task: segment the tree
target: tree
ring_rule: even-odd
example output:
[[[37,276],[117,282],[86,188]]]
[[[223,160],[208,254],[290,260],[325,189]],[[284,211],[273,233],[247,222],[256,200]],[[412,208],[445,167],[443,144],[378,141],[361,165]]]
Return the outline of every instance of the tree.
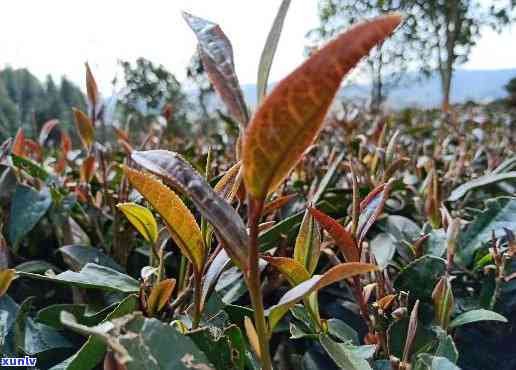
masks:
[[[19,127],[24,127],[28,135],[35,137],[38,133],[41,126],[49,119],[59,119],[64,127],[72,124],[71,107],[85,109],[85,99],[80,89],[67,80],[63,78],[59,87],[49,75],[43,85],[28,69],[15,69],[8,67],[0,72],[0,139],[15,135]]]
[[[516,4],[513,0],[503,0],[488,2],[484,1],[460,0],[404,0],[401,6],[414,15],[414,21],[410,25],[412,37],[419,43],[420,65],[426,70],[437,70],[441,83],[443,111],[448,111],[450,102],[450,94],[455,67],[466,62],[472,49],[480,38],[482,29],[489,28],[499,32],[514,20],[513,11]]]
[[[482,29],[489,28],[499,32],[514,20],[513,10],[516,5],[515,0],[502,0],[489,2],[476,0],[401,0],[395,1],[373,0],[320,0],[319,7],[320,29],[338,30],[342,26],[347,26],[355,22],[358,17],[371,17],[389,11],[401,11],[405,16],[404,26],[395,33],[394,37],[369,57],[368,64],[373,83],[372,94],[378,100],[383,94],[383,82],[387,76],[398,76],[409,68],[427,75],[437,71],[441,81],[442,105],[444,111],[448,111],[454,70],[459,65],[467,61],[472,49],[480,38]],[[333,34],[321,32],[320,34],[324,39]]]
[[[507,92],[509,96],[508,99],[509,104],[512,106],[516,106],[516,78],[512,78],[505,87],[505,89]]]
[[[390,39],[371,52],[364,65],[367,76],[371,81],[370,103],[372,111],[377,111],[391,89],[397,85],[417,56],[413,51],[413,46],[408,33],[410,29],[403,24]],[[343,30],[364,19],[372,18],[385,13],[401,10],[401,3],[397,0],[374,1],[368,0],[320,0],[319,5],[319,12],[320,26],[308,32],[308,36],[312,44],[310,48],[316,48],[322,43],[332,38]]]

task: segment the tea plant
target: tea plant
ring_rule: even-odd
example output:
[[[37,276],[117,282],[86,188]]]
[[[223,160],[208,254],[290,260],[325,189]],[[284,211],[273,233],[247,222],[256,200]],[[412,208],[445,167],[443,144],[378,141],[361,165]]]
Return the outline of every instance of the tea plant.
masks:
[[[73,110],[82,150],[74,150],[70,137],[55,120],[45,123],[38,141],[26,137],[23,130],[1,147],[0,287],[1,344],[3,356],[34,355],[42,368],[63,369],[123,368],[210,369],[373,369],[438,369],[473,368],[477,351],[465,338],[479,328],[499,338],[511,337],[509,318],[514,310],[514,200],[515,156],[502,161],[500,142],[490,141],[474,147],[471,136],[461,129],[462,116],[439,116],[434,112],[375,117],[363,112],[338,116],[329,111],[342,80],[368,52],[394,32],[403,19],[397,14],[385,15],[353,27],[320,49],[268,93],[268,76],[290,0],[281,4],[259,64],[257,110],[250,113],[235,73],[231,43],[217,24],[186,13],[183,17],[197,36],[202,64],[238,130],[234,148],[223,153],[213,150],[181,156],[181,140],[165,141],[163,125],[155,125],[138,144],[124,128],[114,128],[118,142],[102,146],[96,135],[104,104],[89,66],[86,70],[88,111]],[[503,137],[508,129],[494,123],[484,125],[493,137]],[[47,146],[46,137],[56,129],[61,135],[57,147]],[[227,170],[213,175],[214,161],[223,162]],[[172,107],[166,106],[161,121],[170,121]],[[514,143],[505,137],[506,150],[514,150]],[[440,127],[427,125],[433,114]]]

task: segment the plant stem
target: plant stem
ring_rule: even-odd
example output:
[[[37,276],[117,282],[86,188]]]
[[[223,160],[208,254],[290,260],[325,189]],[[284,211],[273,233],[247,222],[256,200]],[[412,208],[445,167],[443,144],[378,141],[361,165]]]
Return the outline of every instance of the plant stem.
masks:
[[[195,273],[194,276],[194,311],[192,325],[192,329],[197,329],[198,326],[201,318],[201,313],[202,285],[202,278],[201,274]]]
[[[248,223],[250,234],[249,269],[247,280],[247,284],[250,292],[250,296],[254,312],[254,319],[260,347],[260,357],[262,370],[272,370],[272,364],[269,347],[269,335],[264,310],[261,285],[259,265],[258,236],[258,224],[263,206],[263,200],[258,201],[249,199],[248,208]]]

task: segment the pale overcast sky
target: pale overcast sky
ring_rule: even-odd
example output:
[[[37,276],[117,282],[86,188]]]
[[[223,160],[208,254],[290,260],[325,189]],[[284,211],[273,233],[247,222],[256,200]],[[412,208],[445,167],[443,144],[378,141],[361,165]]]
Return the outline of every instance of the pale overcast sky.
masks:
[[[185,69],[195,49],[196,39],[181,17],[180,10],[184,10],[219,23],[233,44],[237,72],[242,83],[255,83],[259,56],[280,0],[150,0],[142,1],[130,0],[122,1],[110,0],[69,1],[47,0],[2,0],[0,24],[0,66],[27,67],[41,79],[49,73],[56,77],[64,74],[83,87],[84,61],[89,61],[100,85],[107,89],[117,70],[117,59],[133,60],[141,56],[162,64],[181,80],[185,78]],[[271,82],[283,77],[303,60],[303,49],[306,43],[305,35],[308,30],[317,26],[317,0],[294,0],[286,20],[283,34],[271,74]],[[470,62],[464,67],[472,69],[492,69],[516,67],[515,29],[500,34],[485,32],[481,41],[474,50]]]

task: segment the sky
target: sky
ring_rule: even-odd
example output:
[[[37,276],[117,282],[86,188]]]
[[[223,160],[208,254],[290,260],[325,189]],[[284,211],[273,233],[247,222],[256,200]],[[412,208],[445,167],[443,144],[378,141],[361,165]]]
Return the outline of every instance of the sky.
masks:
[[[64,74],[84,89],[84,62],[88,61],[102,90],[110,89],[112,79],[118,73],[117,60],[127,60],[132,61],[141,56],[161,64],[174,73],[179,80],[185,79],[185,69],[196,48],[196,39],[180,15],[181,9],[218,23],[233,43],[237,73],[242,83],[255,83],[259,56],[281,0],[125,0],[91,0],[87,1],[71,0],[2,0],[2,10],[0,22],[0,66],[27,67],[42,80],[48,73],[57,78]],[[307,41],[305,37],[307,31],[318,26],[317,9],[317,0],[294,0],[291,5],[269,81],[277,81],[286,75],[303,61],[303,51]],[[470,69],[495,69],[516,67],[516,48],[512,47],[516,35],[514,27],[500,35],[493,32],[483,32],[482,38],[472,53],[470,61],[463,67]]]

